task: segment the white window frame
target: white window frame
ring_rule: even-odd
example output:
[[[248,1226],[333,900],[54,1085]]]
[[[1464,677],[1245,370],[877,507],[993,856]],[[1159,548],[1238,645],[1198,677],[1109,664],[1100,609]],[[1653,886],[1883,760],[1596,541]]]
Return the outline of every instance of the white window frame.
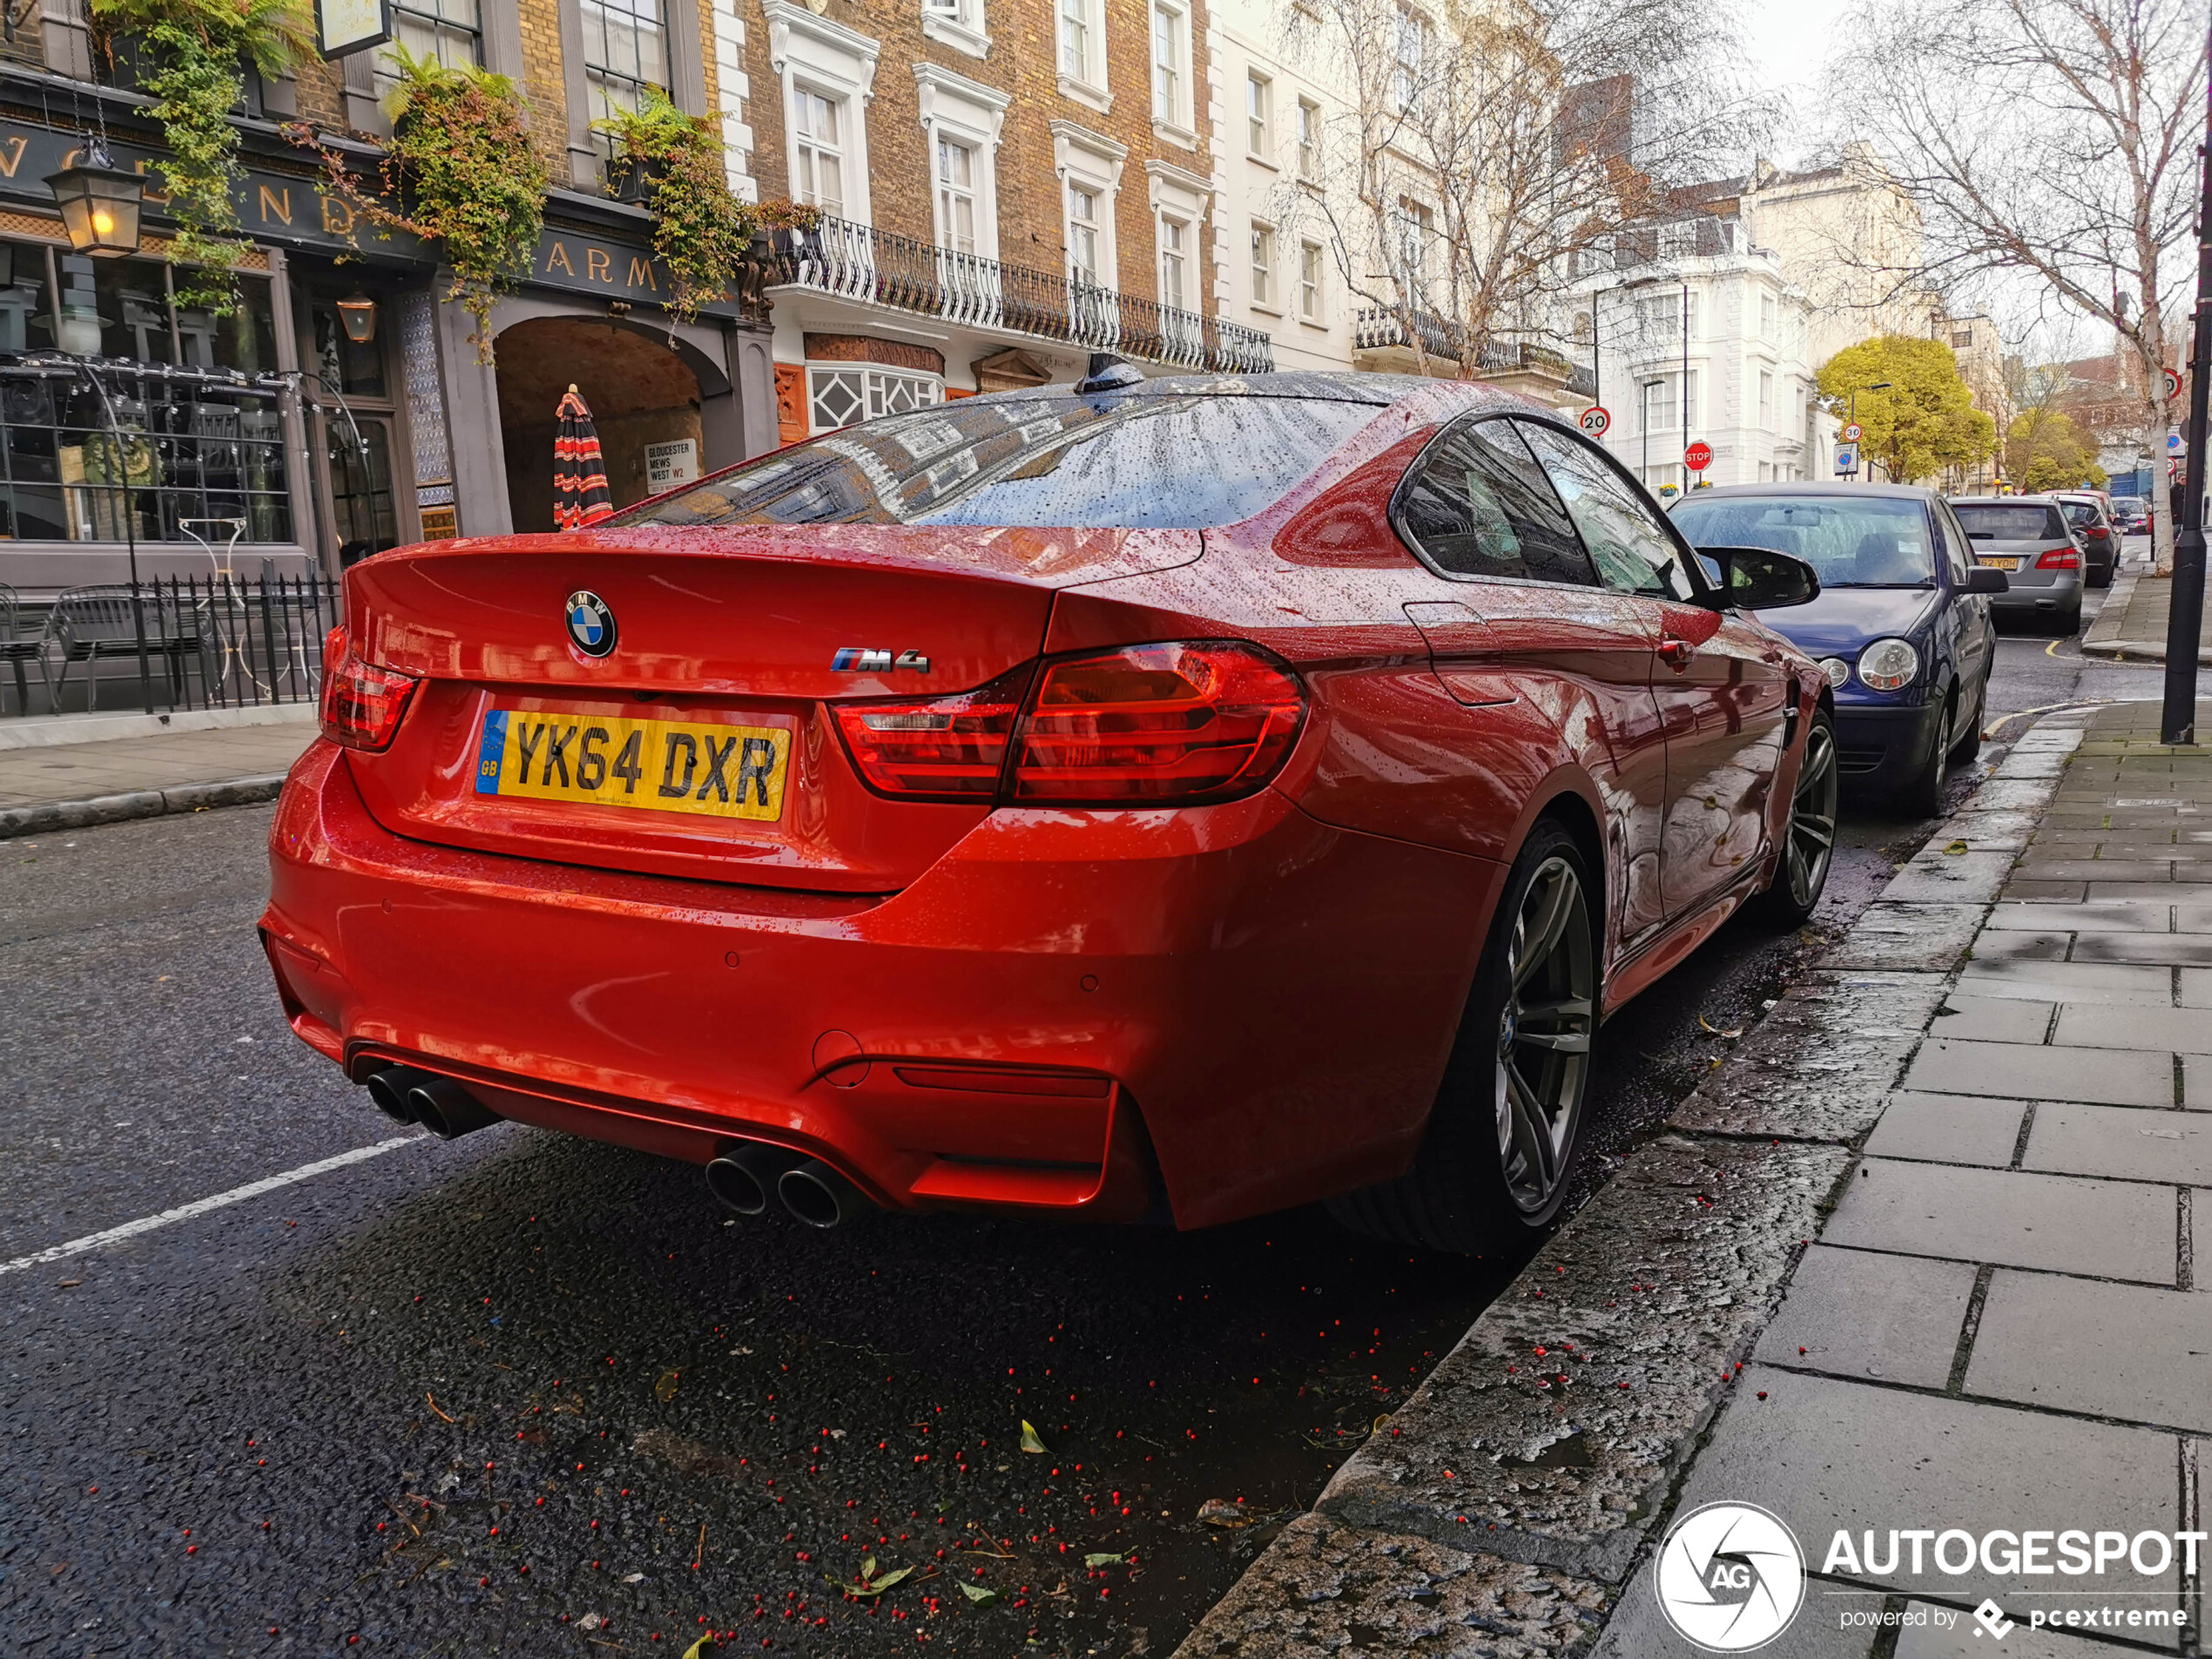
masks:
[[[1062,269],[1072,270],[1073,246],[1069,236],[1071,186],[1079,185],[1096,192],[1100,199],[1098,230],[1098,285],[1108,289],[1118,289],[1118,246],[1115,232],[1118,189],[1128,152],[1127,145],[1067,120],[1055,120],[1048,124],[1054,140],[1055,171],[1060,189],[1063,235]]]
[[[1054,60],[1060,94],[1106,114],[1111,111],[1113,100],[1109,85],[1104,33],[1104,0],[1052,0],[1055,28]],[[1071,72],[1069,35],[1070,21],[1079,21],[1082,30],[1080,73]]]
[[[975,254],[993,261],[1000,258],[999,219],[996,194],[996,159],[1009,100],[1008,94],[966,78],[932,63],[914,64],[920,115],[930,172],[930,187],[935,246],[950,248],[950,227],[945,223],[936,182],[937,140],[941,134],[968,147],[974,156]]]
[[[1251,308],[1277,316],[1281,315],[1279,261],[1280,249],[1276,226],[1269,221],[1255,218],[1249,222],[1249,277]]]
[[[1184,148],[1196,148],[1197,142],[1192,115],[1193,88],[1192,81],[1191,19],[1186,0],[1152,0],[1148,11],[1148,64],[1150,84],[1152,124],[1157,135]],[[1167,49],[1171,61],[1167,67],[1175,82],[1170,98],[1161,97],[1161,31],[1164,24],[1167,33]]]
[[[1278,165],[1274,153],[1277,136],[1273,123],[1273,79],[1260,71],[1248,68],[1245,78],[1244,121],[1248,158],[1272,167]]]
[[[1157,289],[1158,302],[1163,307],[1196,313],[1199,308],[1191,302],[1195,300],[1197,224],[1182,214],[1162,211],[1155,213],[1156,243],[1159,269]],[[1178,269],[1180,292],[1170,293],[1168,273],[1171,239],[1177,244],[1172,252]],[[1170,227],[1181,233],[1178,238],[1170,239]]]
[[[1145,162],[1149,203],[1154,216],[1156,266],[1165,246],[1160,226],[1170,220],[1185,226],[1184,266],[1185,291],[1180,309],[1196,317],[1204,314],[1206,274],[1199,259],[1200,240],[1214,193],[1211,179],[1155,158]],[[1155,288],[1162,306],[1170,305],[1162,285]]]
[[[1081,176],[1067,178],[1063,185],[1063,239],[1069,277],[1095,287],[1112,287],[1114,271],[1106,256],[1109,218],[1108,193],[1093,179]]]
[[[1395,20],[1392,66],[1392,107],[1396,113],[1419,113],[1422,101],[1426,64],[1435,48],[1435,32],[1433,22],[1415,7],[1400,7]]]
[[[1299,241],[1298,306],[1298,315],[1301,323],[1322,328],[1327,326],[1326,250],[1322,243],[1309,237]]]
[[[845,106],[844,181],[846,220],[862,226],[873,224],[866,108],[872,94],[880,43],[815,13],[794,0],[761,0],[769,29],[769,64],[779,79],[785,133],[796,132],[796,91],[802,85],[819,95],[842,100]]]
[[[820,91],[802,78],[793,81],[787,98],[791,115],[791,193],[795,203],[816,207],[835,218],[850,219],[852,201],[849,136],[853,126],[849,100],[840,93]],[[800,116],[814,100],[833,112],[832,118],[839,132],[834,142],[825,142],[819,133],[802,133]],[[820,165],[825,157],[834,162],[838,174],[838,195],[826,199],[820,186]]]
[[[806,404],[810,436],[836,431],[863,421],[945,402],[944,384],[941,375],[861,361],[809,362],[806,367]],[[819,398],[834,384],[859,399],[860,411],[853,421],[828,425],[820,421]]]
[[[1778,297],[1771,293],[1764,293],[1760,297],[1761,337],[1769,343],[1779,343],[1780,328]]]
[[[1771,431],[1773,428],[1775,376],[1770,371],[1760,370],[1757,374],[1757,421],[1760,431]]]
[[[1295,134],[1296,175],[1301,181],[1317,181],[1319,175],[1321,138],[1321,108],[1318,102],[1302,95],[1297,101],[1298,130]]]
[[[980,58],[987,57],[992,43],[987,26],[984,0],[921,0],[923,32],[926,37],[941,42],[966,55]]]

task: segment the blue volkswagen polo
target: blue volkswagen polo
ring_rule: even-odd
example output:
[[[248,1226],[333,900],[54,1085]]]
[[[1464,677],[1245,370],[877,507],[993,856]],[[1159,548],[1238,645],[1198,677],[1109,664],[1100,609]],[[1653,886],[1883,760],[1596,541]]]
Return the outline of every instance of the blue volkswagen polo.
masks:
[[[2006,590],[2004,573],[1975,565],[1969,540],[1939,493],[1911,486],[1787,482],[1700,489],[1674,504],[1670,517],[1694,547],[1757,546],[1789,553],[1811,563],[1819,577],[1821,593],[1810,604],[1760,617],[1820,663],[1833,689],[1840,780],[1857,792],[1921,817],[1939,812],[1948,763],[1971,759],[1979,747],[1996,637],[1987,596]]]

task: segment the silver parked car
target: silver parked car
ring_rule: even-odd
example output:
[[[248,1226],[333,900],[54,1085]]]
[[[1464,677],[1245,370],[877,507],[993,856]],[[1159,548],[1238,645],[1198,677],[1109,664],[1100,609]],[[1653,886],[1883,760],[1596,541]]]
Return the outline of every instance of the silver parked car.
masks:
[[[1991,598],[1992,613],[2000,620],[2037,620],[2067,635],[2080,628],[2086,571],[2083,547],[2058,499],[2045,496],[1952,498],[1954,514],[1969,537],[1977,563],[2008,573],[2009,591]]]

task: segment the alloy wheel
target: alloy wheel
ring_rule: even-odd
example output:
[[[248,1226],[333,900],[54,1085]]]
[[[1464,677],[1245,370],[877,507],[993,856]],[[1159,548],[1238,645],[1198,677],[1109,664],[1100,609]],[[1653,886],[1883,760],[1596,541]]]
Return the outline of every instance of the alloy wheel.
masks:
[[[1595,1020],[1595,956],[1587,895],[1573,863],[1556,854],[1539,866],[1523,894],[1508,945],[1507,991],[1499,1024],[1495,1104],[1500,1163],[1510,1197],[1522,1211],[1534,1216],[1546,1209],[1563,1179],[1585,1094]]]
[[[1792,899],[1800,907],[1810,908],[1821,892],[1832,852],[1838,818],[1838,778],[1837,758],[1831,733],[1826,725],[1816,722],[1811,730],[1792,802],[1791,816],[1784,851],[1784,873]],[[1952,740],[1948,726],[1939,741]]]

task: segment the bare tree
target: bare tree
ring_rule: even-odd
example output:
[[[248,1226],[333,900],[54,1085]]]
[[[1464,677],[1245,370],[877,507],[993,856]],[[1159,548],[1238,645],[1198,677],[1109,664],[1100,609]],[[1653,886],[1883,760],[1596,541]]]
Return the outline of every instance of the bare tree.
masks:
[[[1664,212],[1670,185],[1710,175],[1772,117],[1772,103],[1747,93],[1730,65],[1727,22],[1669,0],[1317,0],[1286,10],[1306,51],[1323,54],[1345,105],[1326,125],[1326,187],[1286,206],[1325,223],[1349,293],[1391,319],[1403,343],[1474,372],[1495,341],[1543,339],[1554,332],[1557,299],[1581,273],[1581,260],[1625,226]]]
[[[1832,108],[1884,147],[1893,174],[1920,205],[1929,242],[1921,279],[1946,287],[1978,273],[2025,273],[2056,307],[2110,327],[2119,342],[2127,382],[2155,453],[2175,412],[2162,372],[2175,359],[2169,296],[2189,260],[2196,144],[2204,94],[2204,0],[1889,0],[1831,71]],[[2171,570],[2172,526],[2157,515],[2158,568]]]

